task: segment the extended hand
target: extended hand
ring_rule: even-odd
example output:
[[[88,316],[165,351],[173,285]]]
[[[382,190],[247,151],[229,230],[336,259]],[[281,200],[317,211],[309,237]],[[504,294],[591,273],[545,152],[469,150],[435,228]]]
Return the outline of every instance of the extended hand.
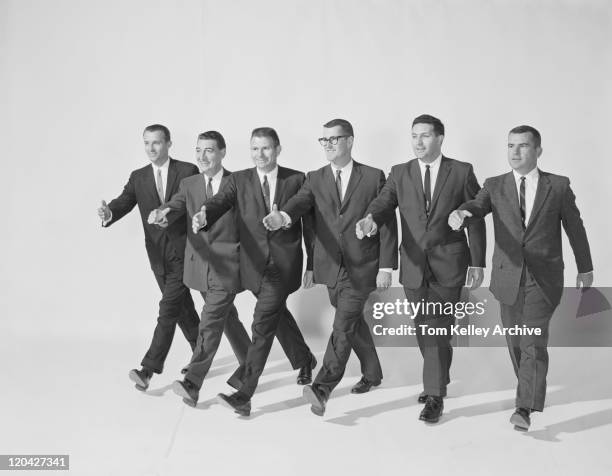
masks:
[[[303,288],[306,289],[312,288],[314,286],[313,279],[313,271],[309,270],[304,271],[303,280]]]
[[[164,209],[155,209],[149,214],[148,219],[148,223],[150,224],[163,225],[164,221],[167,227],[167,220],[166,216],[169,212],[171,208],[166,208]]]
[[[576,283],[576,288],[579,289],[582,284],[582,289],[585,290],[591,287],[593,282],[594,277],[593,275],[593,271],[585,273],[579,273],[577,274]]]
[[[360,220],[356,224],[356,234],[357,238],[361,240],[366,236],[371,237],[369,236],[375,235],[377,231],[377,227],[370,213],[366,217]]]
[[[111,211],[107,204],[103,199],[101,202],[101,206],[99,207],[97,211],[98,215],[102,221],[106,221],[110,219],[111,217]]]
[[[193,216],[192,221],[192,227],[193,233],[197,234],[200,229],[206,226],[207,221],[206,220],[206,208],[203,204],[200,211]]]
[[[379,291],[386,291],[390,287],[392,280],[392,275],[390,272],[379,270],[376,279],[376,285]]]
[[[283,226],[283,221],[284,223],[283,217],[279,211],[276,204],[273,204],[272,211],[268,215],[263,218],[263,223],[266,229],[270,231],[275,231],[279,229]]]
[[[448,220],[448,224],[454,231],[458,231],[463,225],[464,219],[467,217],[473,217],[472,213],[466,210],[454,210],[449,216]]]
[[[478,267],[470,267],[467,272],[466,281],[466,286],[469,286],[469,290],[474,290],[481,286],[484,278],[484,272],[482,268]]]

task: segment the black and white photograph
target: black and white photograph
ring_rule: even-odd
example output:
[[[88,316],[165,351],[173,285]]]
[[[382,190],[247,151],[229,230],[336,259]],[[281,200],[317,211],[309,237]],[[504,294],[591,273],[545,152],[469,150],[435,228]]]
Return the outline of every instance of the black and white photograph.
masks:
[[[0,0],[0,138],[6,199],[2,207],[0,327],[0,474],[72,474],[80,476],[309,475],[609,475],[612,467],[607,455],[612,437],[612,249],[611,245],[612,161],[607,159],[612,106],[612,3],[608,0],[105,0]]]

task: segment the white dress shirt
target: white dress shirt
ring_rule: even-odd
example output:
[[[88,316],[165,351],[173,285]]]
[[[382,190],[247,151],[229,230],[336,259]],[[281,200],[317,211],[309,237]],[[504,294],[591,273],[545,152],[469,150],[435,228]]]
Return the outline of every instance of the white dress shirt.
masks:
[[[213,192],[213,196],[217,194],[220,188],[221,182],[223,175],[224,171],[222,167],[212,178],[212,182],[211,183]],[[204,175],[205,183],[205,187],[207,187],[209,180],[209,176],[205,174],[202,175]]]
[[[262,188],[263,192],[264,175],[266,176],[269,185],[270,193],[270,199],[269,208],[271,211],[273,203],[275,205],[275,195],[276,187],[278,172],[278,165],[272,171],[265,174],[257,168],[256,168]]]
[[[352,157],[350,160],[344,167],[340,168],[331,163],[330,164],[334,181],[336,180],[337,172],[339,169],[341,172],[340,176],[341,178],[341,195],[340,199],[343,200],[346,193],[353,167],[353,162]]]
[[[524,175],[525,179],[525,226],[529,223],[530,216],[532,212],[534,202],[539,178],[539,172],[536,166],[528,174]],[[518,200],[520,205],[520,188],[522,175],[513,170]]]
[[[157,189],[159,189],[159,184],[157,183],[158,179],[157,174],[158,176],[158,170],[161,170],[162,185],[164,193],[167,197],[167,179],[170,159],[168,158],[164,164],[159,167],[152,163],[151,165],[153,169],[154,178],[156,185]]]

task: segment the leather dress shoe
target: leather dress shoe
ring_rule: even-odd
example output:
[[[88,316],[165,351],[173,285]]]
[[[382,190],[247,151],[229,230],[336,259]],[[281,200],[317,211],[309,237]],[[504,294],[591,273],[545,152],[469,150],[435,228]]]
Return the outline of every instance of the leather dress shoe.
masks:
[[[129,374],[129,378],[135,383],[135,388],[141,391],[146,391],[149,385],[153,372],[148,369],[143,367],[141,370],[135,369],[130,370]]]
[[[326,408],[327,397],[324,394],[319,388],[310,385],[306,385],[303,389],[303,395],[306,399],[311,405],[311,410],[314,414],[319,416],[323,416]]]
[[[312,370],[317,366],[317,361],[314,355],[311,355],[311,359],[310,363],[300,369],[296,380],[298,385],[306,385],[312,383]]]
[[[428,395],[423,392],[421,392],[418,397],[418,403],[425,404],[423,403],[427,403],[426,402]]]
[[[369,392],[372,387],[376,387],[380,385],[381,381],[375,382],[371,382],[363,376],[358,383],[351,388],[351,393],[356,394],[360,394],[364,393]]]
[[[196,406],[198,401],[199,395],[199,389],[190,380],[184,379],[183,381],[177,380],[173,382],[172,388],[175,394],[183,398],[183,402],[189,406],[194,407]]]
[[[428,423],[437,423],[442,415],[444,406],[442,397],[428,395],[426,401],[425,406],[420,414],[419,419]]]
[[[526,408],[517,408],[511,417],[510,422],[514,425],[514,429],[518,431],[526,431],[529,429],[531,421],[530,420],[530,410]]]
[[[226,407],[234,410],[234,412],[242,416],[249,416],[251,409],[251,403],[249,399],[238,392],[228,396],[222,393],[217,394],[217,401],[222,405]]]

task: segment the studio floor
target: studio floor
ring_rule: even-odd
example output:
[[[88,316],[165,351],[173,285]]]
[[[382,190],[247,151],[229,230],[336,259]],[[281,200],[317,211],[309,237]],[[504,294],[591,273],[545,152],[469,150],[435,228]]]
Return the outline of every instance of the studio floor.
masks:
[[[154,377],[146,394],[135,390],[126,373],[135,366],[143,343],[129,340],[76,342],[40,339],[26,343],[15,340],[6,343],[0,351],[4,363],[0,444],[3,454],[70,454],[70,475],[225,475],[432,474],[507,474],[608,475],[612,470],[608,456],[612,435],[612,385],[610,381],[611,348],[552,348],[546,412],[534,416],[530,432],[515,432],[508,421],[513,409],[514,378],[505,348],[456,348],[451,387],[441,422],[429,426],[418,420],[421,407],[416,401],[420,386],[420,356],[416,348],[379,348],[385,376],[382,386],[364,395],[352,395],[349,389],[359,378],[357,359],[352,356],[345,378],[334,393],[323,418],[311,414],[280,347],[276,343],[254,399],[251,417],[242,419],[215,402],[216,393],[231,390],[224,382],[236,364],[225,341],[202,390],[197,408],[186,407],[170,388],[188,354],[186,342],[178,335],[163,374]],[[324,348],[324,341],[311,343],[319,358]],[[91,356],[106,356],[102,367],[91,363],[101,361]]]

